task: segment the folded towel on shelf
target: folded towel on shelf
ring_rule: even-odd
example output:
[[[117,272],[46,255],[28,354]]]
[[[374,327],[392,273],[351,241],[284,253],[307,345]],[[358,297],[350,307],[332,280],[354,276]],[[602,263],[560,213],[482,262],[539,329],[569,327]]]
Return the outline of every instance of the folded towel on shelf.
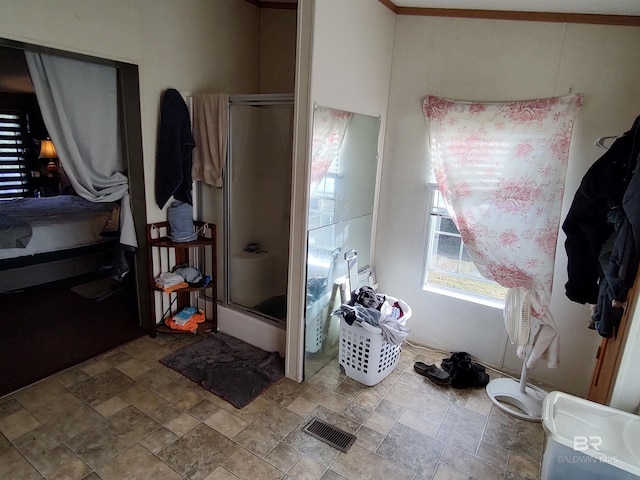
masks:
[[[167,293],[171,293],[177,290],[179,290],[183,288],[189,287],[189,284],[186,282],[183,282],[176,284],[166,287],[156,284],[156,288],[157,287],[163,290],[163,292]]]
[[[171,272],[163,272],[155,279],[156,285],[161,288],[171,287],[172,286],[180,283],[185,282],[184,277],[177,273]]]

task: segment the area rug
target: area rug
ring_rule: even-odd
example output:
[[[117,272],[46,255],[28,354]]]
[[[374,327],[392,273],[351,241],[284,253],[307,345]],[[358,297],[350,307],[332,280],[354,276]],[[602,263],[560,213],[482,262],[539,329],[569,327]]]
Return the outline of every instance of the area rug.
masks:
[[[178,372],[239,409],[249,404],[271,385],[284,377],[284,363],[278,352],[268,352],[231,336],[219,332],[210,334],[202,340],[184,347],[161,359],[161,363]]]

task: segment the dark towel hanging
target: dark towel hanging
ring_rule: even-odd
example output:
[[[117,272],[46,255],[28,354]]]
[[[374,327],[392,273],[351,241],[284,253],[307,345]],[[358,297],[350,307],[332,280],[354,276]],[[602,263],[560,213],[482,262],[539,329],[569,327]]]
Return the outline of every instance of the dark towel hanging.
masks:
[[[187,106],[181,94],[176,89],[167,89],[162,96],[156,158],[156,171],[155,192],[157,205],[162,209],[172,195],[177,200],[192,205],[192,179],[191,175],[192,161],[192,151],[195,146],[195,141],[192,135],[190,116]]]

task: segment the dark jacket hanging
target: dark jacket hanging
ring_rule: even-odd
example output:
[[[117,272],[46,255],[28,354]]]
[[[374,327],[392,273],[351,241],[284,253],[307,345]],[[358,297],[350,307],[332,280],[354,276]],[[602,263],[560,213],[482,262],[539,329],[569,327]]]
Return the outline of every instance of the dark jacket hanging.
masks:
[[[622,316],[622,306],[635,279],[640,258],[640,176],[635,175],[640,149],[640,117],[637,117],[631,129],[615,141],[605,154],[600,157],[585,174],[562,227],[567,236],[565,244],[568,258],[568,281],[565,286],[567,297],[574,302],[594,304],[593,328],[597,328],[601,336],[608,338],[612,336]]]
[[[162,96],[158,134],[158,144],[156,158],[156,171],[155,192],[157,205],[162,209],[173,194],[175,199],[185,203],[192,204],[192,179],[191,175],[192,161],[192,151],[195,146],[195,142],[192,133],[189,112],[186,104],[181,94],[176,89],[167,89]]]

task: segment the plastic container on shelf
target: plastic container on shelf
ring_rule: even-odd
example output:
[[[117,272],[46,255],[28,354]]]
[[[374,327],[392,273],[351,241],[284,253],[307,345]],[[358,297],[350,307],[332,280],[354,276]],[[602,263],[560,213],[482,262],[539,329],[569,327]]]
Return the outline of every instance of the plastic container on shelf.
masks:
[[[387,342],[382,335],[382,330],[365,322],[354,322],[350,326],[344,318],[340,318],[339,363],[347,376],[367,386],[372,386],[378,383],[388,376],[396,367],[400,359],[401,345],[397,345]],[[390,303],[397,302],[403,313],[402,320],[403,325],[411,317],[412,313],[411,309],[404,301],[387,295],[386,300]]]
[[[635,480],[640,479],[640,417],[635,415],[554,390],[548,394],[543,401],[542,423],[547,439],[542,465],[541,480]]]

